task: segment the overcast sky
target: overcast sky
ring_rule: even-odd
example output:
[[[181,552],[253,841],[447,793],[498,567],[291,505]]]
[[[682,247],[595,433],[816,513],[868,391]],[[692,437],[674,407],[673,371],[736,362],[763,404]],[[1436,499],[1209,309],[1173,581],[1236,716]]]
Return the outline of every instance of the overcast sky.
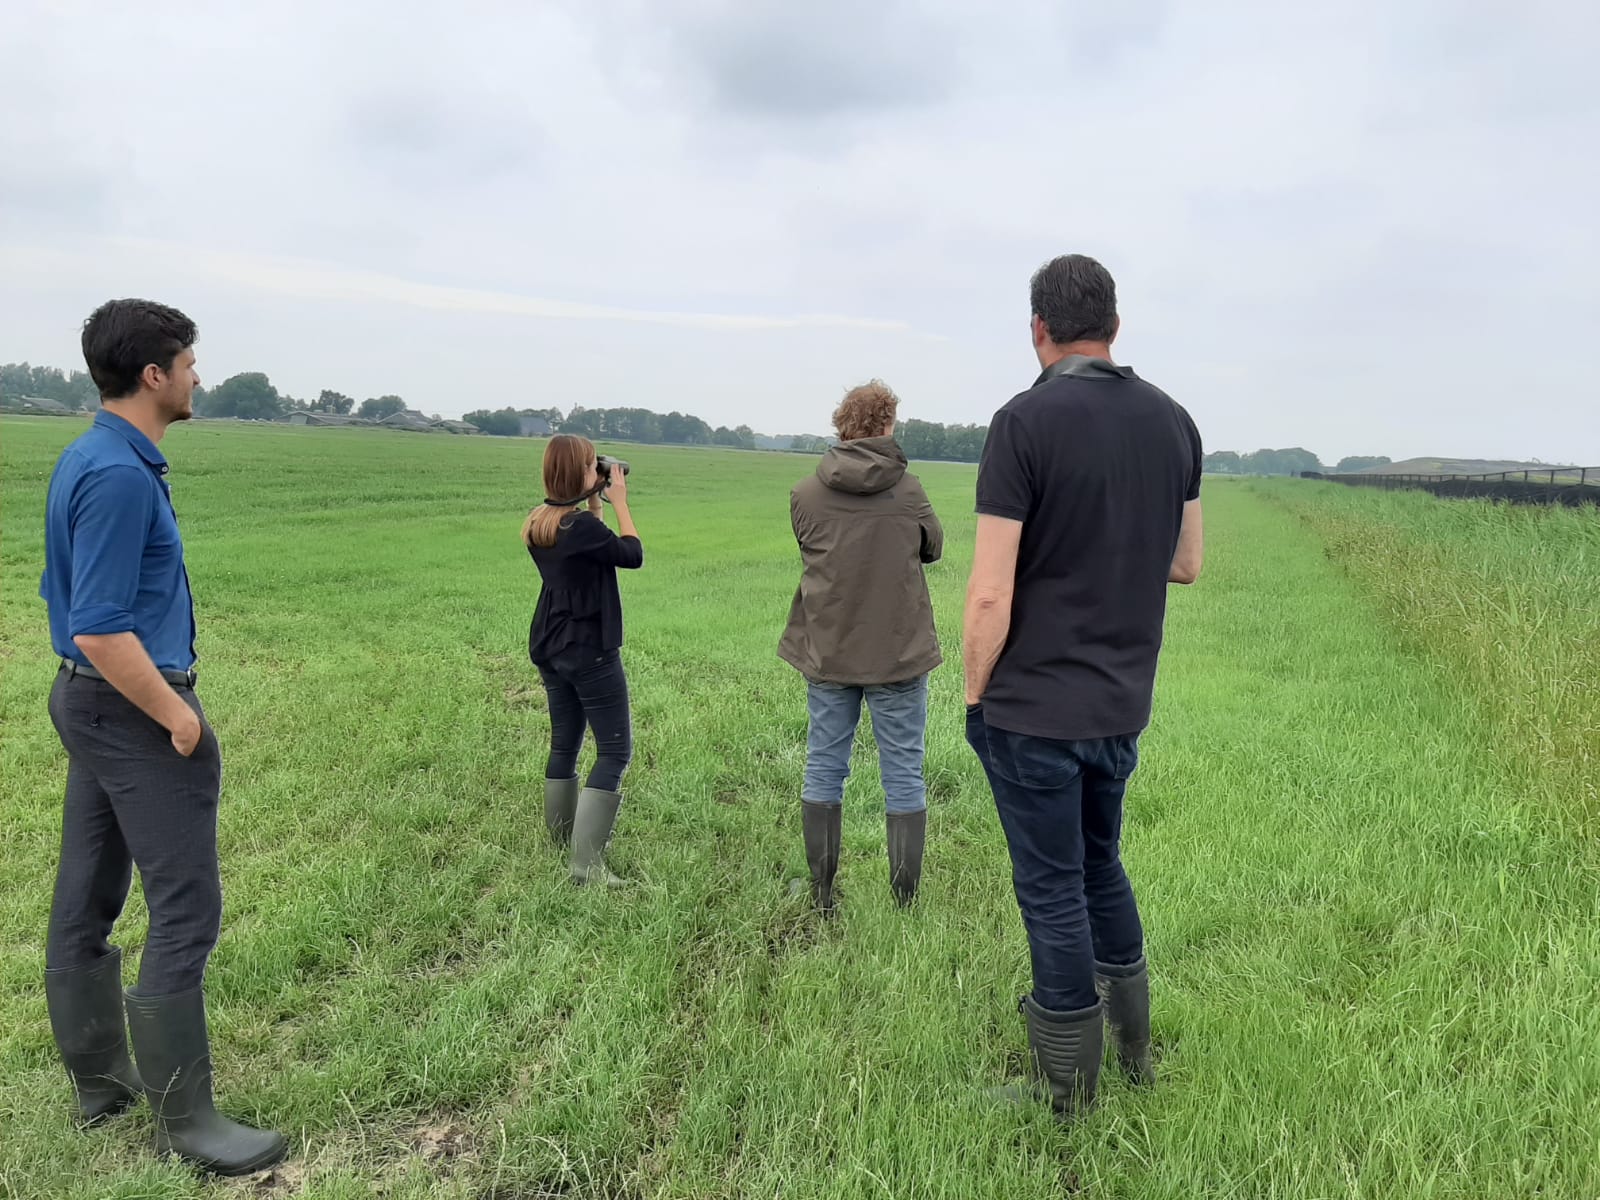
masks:
[[[1117,355],[1191,409],[1210,449],[1305,445],[1329,461],[1350,453],[1600,460],[1594,344],[1599,318],[1600,6],[1572,1],[1375,0],[1358,3],[947,2],[648,0],[535,4],[281,3],[104,5],[8,0],[0,123],[0,358],[78,367],[77,330],[90,308],[111,295],[145,295],[181,306],[200,323],[199,368],[206,382],[258,369],[292,395],[400,393],[417,408],[449,415],[481,407],[637,405],[775,433],[821,431],[846,386],[880,375],[901,393],[903,417],[980,423],[1037,373],[1027,334],[1029,273],[1058,252],[1093,253],[1116,275],[1124,328]]]

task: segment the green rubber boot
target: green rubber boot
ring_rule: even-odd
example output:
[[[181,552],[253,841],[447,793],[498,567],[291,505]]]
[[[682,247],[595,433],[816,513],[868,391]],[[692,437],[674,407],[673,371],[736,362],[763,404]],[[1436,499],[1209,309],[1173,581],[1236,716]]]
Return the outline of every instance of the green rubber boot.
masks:
[[[1094,1102],[1104,1045],[1102,1005],[1098,1003],[1083,1010],[1058,1012],[1042,1009],[1030,995],[1019,998],[1018,1007],[1026,1022],[1031,1055],[1030,1082],[993,1089],[993,1098],[1010,1103],[1025,1103],[1048,1099],[1057,1117],[1066,1120],[1089,1109]]]
[[[90,1125],[124,1111],[143,1094],[144,1085],[129,1055],[122,998],[120,949],[113,949],[110,953],[86,965],[44,971],[47,1006],[55,1043],[74,1088],[83,1120]]]
[[[802,799],[802,831],[811,884],[812,903],[817,912],[825,918],[834,915],[833,886],[839,861],[842,827],[842,806],[821,804]]]
[[[1124,966],[1095,963],[1095,986],[1105,1010],[1105,1017],[1120,1066],[1131,1082],[1137,1085],[1154,1084],[1155,1076],[1151,1051],[1150,1005],[1147,962],[1142,956],[1136,963]]]
[[[585,787],[578,795],[572,832],[571,878],[575,885],[598,884],[613,888],[625,886],[625,881],[614,875],[605,864],[603,855],[613,831],[622,799],[622,794]]]
[[[545,819],[550,838],[557,847],[565,847],[570,845],[579,789],[578,776],[563,780],[545,779]]]
[[[922,871],[926,831],[926,809],[908,813],[889,813],[886,818],[887,846],[891,885],[897,904],[901,907],[908,907],[916,896]]]
[[[187,992],[163,997],[142,997],[128,992],[125,998],[130,1034],[156,1122],[155,1147],[158,1153],[172,1152],[215,1174],[231,1176],[253,1173],[271,1166],[286,1156],[287,1142],[281,1134],[231,1121],[215,1110],[212,1089],[212,1070],[203,991],[198,987]]]

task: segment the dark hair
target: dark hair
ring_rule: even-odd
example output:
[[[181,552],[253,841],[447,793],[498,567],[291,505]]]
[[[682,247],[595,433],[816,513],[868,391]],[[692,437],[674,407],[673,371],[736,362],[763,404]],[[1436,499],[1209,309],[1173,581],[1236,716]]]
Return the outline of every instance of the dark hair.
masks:
[[[1030,284],[1031,312],[1042,320],[1053,342],[1060,345],[1081,341],[1110,342],[1118,327],[1115,284],[1109,272],[1097,260],[1084,255],[1072,254],[1057,257],[1039,268],[1032,277]]]
[[[110,300],[96,309],[84,323],[81,344],[88,370],[103,399],[122,399],[137,393],[144,368],[152,364],[167,372],[178,355],[197,341],[197,327],[191,319],[177,309],[143,299]]]

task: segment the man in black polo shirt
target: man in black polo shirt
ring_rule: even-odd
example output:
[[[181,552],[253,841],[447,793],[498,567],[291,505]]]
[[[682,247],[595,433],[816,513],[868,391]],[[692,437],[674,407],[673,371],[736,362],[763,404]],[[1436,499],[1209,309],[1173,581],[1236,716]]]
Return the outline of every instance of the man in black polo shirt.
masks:
[[[1069,254],[1042,266],[1031,279],[1032,336],[1042,375],[994,415],[981,460],[977,488],[978,529],[964,624],[967,735],[989,779],[1012,858],[1014,886],[1031,947],[1033,990],[1020,1001],[1036,1071],[1033,1087],[1007,1090],[1012,1098],[1046,1093],[1061,1114],[1093,1102],[1103,1045],[1102,1021],[1110,1024],[1120,1063],[1136,1083],[1152,1080],[1148,989],[1140,915],[1119,855],[1123,795],[1137,761],[1137,739],[1149,720],[1169,582],[1193,583],[1201,563],[1201,438],[1186,411],[1110,357],[1118,326],[1114,281],[1102,265],[1088,257]]]

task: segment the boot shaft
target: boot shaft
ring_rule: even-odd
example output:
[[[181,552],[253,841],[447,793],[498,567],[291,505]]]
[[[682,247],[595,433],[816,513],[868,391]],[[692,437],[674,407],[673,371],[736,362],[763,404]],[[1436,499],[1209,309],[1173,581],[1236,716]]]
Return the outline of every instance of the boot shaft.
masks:
[[[922,872],[926,833],[926,809],[908,813],[888,813],[886,819],[886,838],[891,886],[897,902],[902,907],[909,905],[917,893]]]
[[[151,1105],[159,1125],[187,1120],[196,1112],[210,1107],[212,1101],[209,1038],[203,992],[198,988],[184,993],[161,997],[142,997],[130,992],[125,997],[129,1031]]]
[[[617,886],[623,882],[608,870],[604,862],[604,853],[613,831],[622,800],[622,794],[586,787],[578,794],[571,836],[571,877],[575,883],[603,882],[610,886]]]
[[[842,806],[820,804],[802,800],[802,832],[811,884],[813,903],[820,912],[829,913],[833,908],[833,884],[837,871],[840,852],[842,825]]]
[[[44,974],[47,1007],[56,1044],[64,1057],[95,1059],[115,1050],[126,1051],[126,1028],[122,1005],[121,952],[115,949],[92,963],[71,968],[47,969]]]
[[[1042,1009],[1030,995],[1022,998],[1020,1006],[1025,1018],[1034,1066],[1055,1110],[1063,1115],[1086,1110],[1094,1103],[1104,1046],[1102,1006],[1098,1003],[1086,1009],[1064,1012]]]
[[[44,977],[47,1007],[55,1044],[75,1090],[83,1119],[93,1123],[127,1108],[143,1091],[143,1083],[130,1058],[122,999],[120,950],[115,949],[93,962],[79,966],[46,970]]]
[[[1106,1023],[1110,1029],[1119,1064],[1133,1083],[1140,1084],[1153,1083],[1155,1077],[1151,1053],[1150,1006],[1147,960],[1142,957],[1136,962],[1126,966],[1095,963],[1095,986],[1105,1010]]]
[[[574,775],[571,779],[556,780],[546,778],[545,783],[545,819],[549,836],[555,845],[562,847],[570,844],[579,790],[578,778]]]

